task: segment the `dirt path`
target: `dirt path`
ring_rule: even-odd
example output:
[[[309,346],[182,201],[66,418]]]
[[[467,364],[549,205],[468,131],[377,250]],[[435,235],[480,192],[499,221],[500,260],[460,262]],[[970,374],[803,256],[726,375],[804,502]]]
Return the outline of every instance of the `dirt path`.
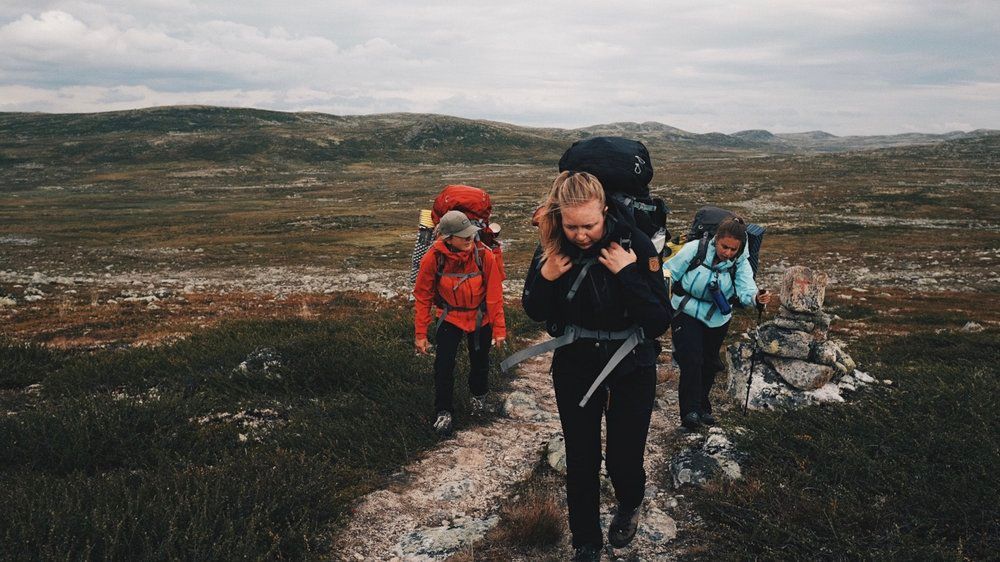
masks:
[[[551,436],[560,431],[552,387],[548,375],[549,355],[526,361],[512,382],[506,415],[487,425],[460,431],[402,470],[397,480],[389,488],[374,492],[363,498],[355,510],[350,523],[338,540],[336,550],[345,560],[440,559],[471,543],[498,522],[497,507],[515,484],[529,477]]]
[[[402,470],[388,487],[365,496],[355,509],[348,526],[338,537],[334,551],[342,560],[425,560],[442,559],[470,545],[498,523],[498,506],[510,496],[515,485],[530,477],[551,438],[561,432],[549,372],[551,353],[523,362],[506,398],[505,415],[489,424],[460,431]],[[676,402],[673,389],[661,383],[648,439],[646,462],[648,486],[643,522],[632,546],[614,552],[614,556],[666,559],[672,558],[670,541],[676,536],[676,523],[667,513],[677,504],[670,491],[658,489],[656,485],[668,464],[665,448],[676,436]],[[611,518],[611,510],[606,504],[601,510],[605,528]],[[568,538],[557,549],[568,556],[570,552]]]

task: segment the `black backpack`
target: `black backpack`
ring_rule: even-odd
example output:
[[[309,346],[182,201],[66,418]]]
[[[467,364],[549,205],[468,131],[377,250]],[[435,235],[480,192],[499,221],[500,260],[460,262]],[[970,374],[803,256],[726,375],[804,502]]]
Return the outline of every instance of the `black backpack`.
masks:
[[[592,137],[574,143],[560,158],[559,171],[573,171],[590,173],[598,179],[604,188],[609,206],[615,210],[617,216],[636,226],[652,240],[661,256],[669,235],[666,225],[666,215],[670,210],[662,199],[650,197],[649,184],[653,176],[653,169],[647,148],[639,141],[618,137]]]
[[[712,206],[704,206],[697,211],[687,236],[687,241],[699,240],[698,250],[687,269],[688,273],[703,263],[706,257],[709,242],[719,224],[727,218],[737,216],[728,210]],[[763,226],[755,224],[747,224],[747,238],[745,242],[749,247],[749,253],[748,260],[752,268],[754,278],[756,278],[759,265],[759,253],[765,230]],[[734,266],[730,271],[735,286],[736,269]]]

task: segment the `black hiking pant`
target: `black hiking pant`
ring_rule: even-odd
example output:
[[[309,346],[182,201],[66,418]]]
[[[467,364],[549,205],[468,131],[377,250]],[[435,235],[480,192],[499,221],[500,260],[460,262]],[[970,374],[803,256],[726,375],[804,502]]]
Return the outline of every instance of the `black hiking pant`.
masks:
[[[709,395],[717,374],[724,368],[719,353],[730,323],[711,329],[700,321],[685,313],[680,313],[672,320],[673,357],[680,367],[680,378],[678,387],[680,414],[682,420],[689,413],[710,414],[712,410]]]
[[[454,370],[459,345],[464,335],[467,342],[470,363],[469,386],[472,395],[481,396],[489,391],[489,355],[492,337],[492,325],[482,326],[479,331],[479,351],[475,349],[475,331],[469,333],[446,321],[441,323],[436,333],[435,379],[435,413],[443,411],[454,412]]]
[[[643,465],[646,440],[655,396],[656,376],[655,366],[638,367],[630,372],[612,375],[581,409],[579,403],[604,365],[585,364],[564,352],[553,363],[553,381],[566,448],[567,477],[566,481],[569,518],[573,546],[593,545],[601,546],[603,542],[600,520],[600,471],[602,458],[601,433],[602,417],[606,419],[607,434],[605,464],[620,508],[630,510],[639,506],[644,498],[646,477]]]

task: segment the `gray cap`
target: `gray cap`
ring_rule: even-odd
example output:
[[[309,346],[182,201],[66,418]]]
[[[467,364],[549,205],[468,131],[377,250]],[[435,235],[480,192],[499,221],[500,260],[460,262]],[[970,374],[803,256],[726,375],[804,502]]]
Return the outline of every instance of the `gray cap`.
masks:
[[[439,231],[442,236],[456,236],[464,238],[470,237],[477,233],[480,229],[469,220],[465,214],[460,211],[452,210],[444,214],[439,223]]]

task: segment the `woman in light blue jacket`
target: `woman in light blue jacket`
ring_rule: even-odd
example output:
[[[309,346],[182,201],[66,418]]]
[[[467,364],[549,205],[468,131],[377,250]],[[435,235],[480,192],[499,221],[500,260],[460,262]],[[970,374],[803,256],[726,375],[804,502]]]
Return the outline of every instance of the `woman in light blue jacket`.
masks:
[[[680,368],[679,395],[681,421],[684,428],[695,429],[702,424],[711,425],[717,422],[713,416],[709,394],[716,375],[723,368],[719,354],[731,317],[731,304],[737,302],[745,306],[770,303],[770,293],[758,290],[748,258],[746,224],[741,218],[731,217],[720,223],[713,238],[708,243],[703,261],[697,264],[699,240],[689,242],[663,266],[669,270],[673,283],[672,304],[676,312],[672,324],[673,355]]]

